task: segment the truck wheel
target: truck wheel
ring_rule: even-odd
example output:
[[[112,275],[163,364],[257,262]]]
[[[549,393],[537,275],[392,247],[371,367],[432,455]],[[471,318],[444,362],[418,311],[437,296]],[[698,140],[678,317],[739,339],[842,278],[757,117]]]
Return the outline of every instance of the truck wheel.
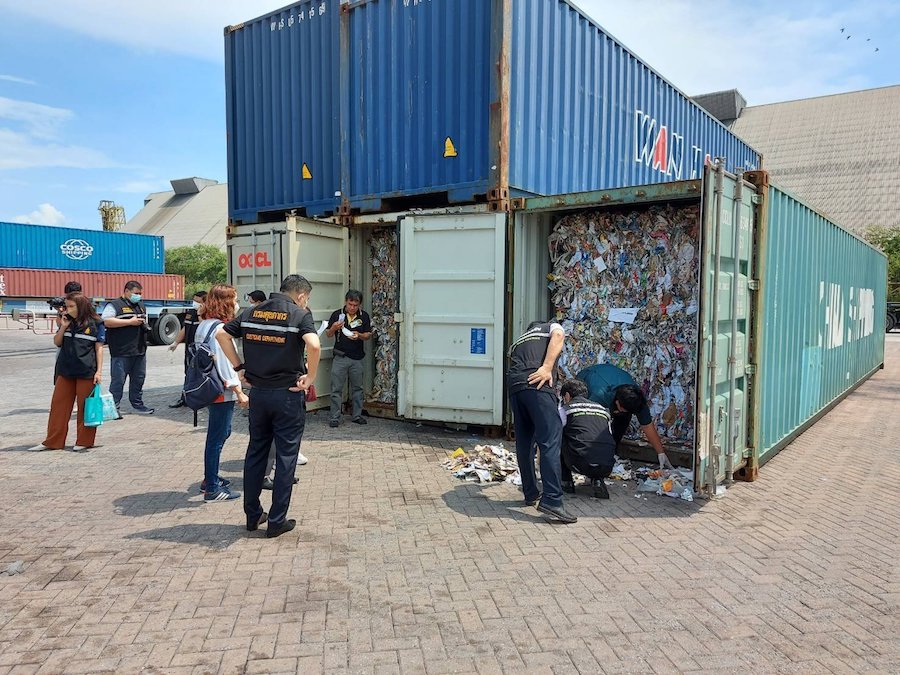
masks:
[[[153,326],[151,330],[151,343],[158,345],[171,345],[174,341],[181,328],[180,322],[177,316],[173,314],[162,314]]]
[[[886,317],[886,325],[885,329],[887,333],[891,332],[896,326],[896,319],[893,314],[887,312]]]

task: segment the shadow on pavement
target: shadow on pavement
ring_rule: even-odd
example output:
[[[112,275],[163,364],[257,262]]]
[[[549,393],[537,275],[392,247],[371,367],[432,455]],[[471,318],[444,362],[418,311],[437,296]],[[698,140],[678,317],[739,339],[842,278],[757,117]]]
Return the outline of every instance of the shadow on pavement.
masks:
[[[563,494],[565,508],[580,519],[602,518],[674,518],[689,517],[699,512],[704,502],[688,502],[650,493],[641,493],[637,499],[634,483],[623,483],[614,480],[609,487],[611,500],[599,500],[592,497],[590,487],[580,486],[575,495]],[[479,484],[463,482],[441,495],[445,505],[456,513],[474,518],[497,517],[523,521],[544,521],[549,520],[533,507],[525,507],[524,498],[510,499],[492,495],[490,488],[504,485],[500,483]]]
[[[142,493],[118,498],[113,501],[116,515],[138,517],[171,512],[180,509],[190,509],[204,506],[199,490],[195,488],[190,491],[171,491]],[[199,482],[195,485],[199,488]]]
[[[250,536],[258,536],[248,532],[243,525],[224,525],[220,523],[211,523],[209,524],[184,524],[139,532],[126,535],[125,539],[140,539],[154,541],[166,541],[183,544],[195,544],[216,550],[225,549],[240,539]]]

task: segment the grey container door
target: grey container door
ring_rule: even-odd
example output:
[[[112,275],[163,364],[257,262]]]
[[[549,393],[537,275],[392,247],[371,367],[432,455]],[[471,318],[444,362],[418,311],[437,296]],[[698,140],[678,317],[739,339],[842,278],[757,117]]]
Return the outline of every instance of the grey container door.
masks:
[[[695,486],[711,495],[742,465],[748,447],[749,379],[751,308],[751,284],[756,191],[752,185],[718,168],[707,167],[704,180],[701,277],[700,356],[698,363],[697,411],[697,437],[695,463]]]
[[[398,414],[411,419],[498,426],[502,424],[504,364],[504,294],[506,242],[506,216],[502,214],[456,214],[405,217],[401,222],[400,246],[401,290],[400,357],[398,379]]]

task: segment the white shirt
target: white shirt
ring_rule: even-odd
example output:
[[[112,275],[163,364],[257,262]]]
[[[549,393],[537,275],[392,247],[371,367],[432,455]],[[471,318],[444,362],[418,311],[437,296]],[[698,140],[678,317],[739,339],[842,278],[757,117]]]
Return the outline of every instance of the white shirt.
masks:
[[[240,379],[215,337],[211,335],[208,343],[211,347],[217,371],[226,388],[224,395],[224,401],[235,401],[237,397],[230,387],[240,385]],[[204,338],[216,319],[207,319],[200,322],[197,328],[194,343],[202,343]],[[224,329],[224,323],[220,323],[215,332],[217,334]]]

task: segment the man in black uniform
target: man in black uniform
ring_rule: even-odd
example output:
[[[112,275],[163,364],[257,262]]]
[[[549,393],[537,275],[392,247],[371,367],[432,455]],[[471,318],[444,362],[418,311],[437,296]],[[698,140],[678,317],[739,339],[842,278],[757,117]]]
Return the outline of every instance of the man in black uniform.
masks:
[[[168,349],[173,352],[181,342],[185,344],[184,365],[184,371],[187,375],[189,353],[188,346],[193,344],[197,327],[201,320],[198,314],[207,295],[207,291],[199,291],[193,295],[192,304],[192,308],[185,311],[183,325],[174,342]],[[170,408],[178,408],[185,405],[183,390],[179,397],[174,403],[169,405]]]
[[[557,399],[553,386],[553,373],[564,342],[564,331],[559,323],[533,322],[525,333],[512,344],[509,355],[508,390],[516,437],[516,452],[526,506],[537,504],[538,510],[565,523],[574,523],[578,519],[566,511],[563,505],[560,472],[560,446],[562,425],[558,411]],[[535,443],[540,451],[540,469],[543,493],[538,492],[534,467]]]
[[[561,416],[564,424],[562,438],[562,488],[564,492],[575,493],[572,470],[592,480],[594,498],[610,499],[604,479],[610,475],[615,461],[616,442],[612,433],[610,411],[603,406],[588,399],[588,385],[577,379],[572,379],[562,385],[560,393],[562,400]]]
[[[118,411],[123,392],[126,376],[129,381],[129,400],[135,413],[147,415],[153,414],[154,410],[144,405],[142,398],[142,390],[146,375],[146,355],[148,326],[146,309],[142,303],[142,285],[136,281],[128,281],[125,286],[123,296],[108,303],[101,316],[107,329],[107,343],[111,357],[110,362],[111,380],[109,389]]]
[[[363,414],[363,359],[365,355],[364,342],[370,339],[372,330],[370,316],[361,307],[362,294],[358,291],[350,289],[346,294],[344,307],[333,312],[329,319],[326,334],[329,338],[334,337],[335,341],[331,375],[331,392],[330,427],[335,428],[339,426],[340,422],[344,386],[349,376],[352,411],[352,422],[363,425],[368,423]]]
[[[299,275],[290,275],[282,281],[279,293],[272,293],[269,299],[245,310],[226,325],[216,337],[226,356],[238,370],[245,369],[247,382],[252,386],[250,393],[249,441],[244,466],[244,506],[247,529],[253,531],[268,518],[267,537],[276,537],[295,528],[296,520],[287,518],[299,449],[305,424],[305,394],[316,377],[320,356],[320,345],[312,317],[307,305],[312,286],[308,280]],[[272,503],[269,514],[264,513],[260,500],[268,454],[274,438],[276,448],[276,465]],[[245,364],[240,364],[232,338],[242,338]],[[307,358],[304,363],[304,346]]]

